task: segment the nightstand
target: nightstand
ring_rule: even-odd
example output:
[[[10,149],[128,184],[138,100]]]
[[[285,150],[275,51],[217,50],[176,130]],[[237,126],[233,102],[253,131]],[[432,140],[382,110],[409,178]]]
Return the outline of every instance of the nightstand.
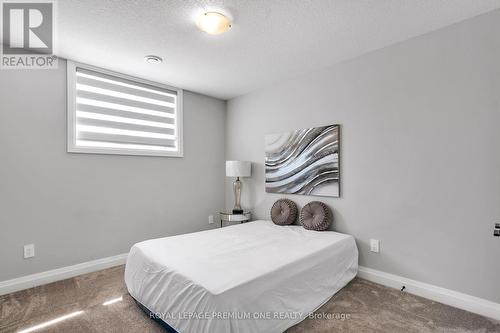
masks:
[[[244,211],[243,214],[234,214],[231,212],[220,212],[221,227],[242,223],[249,222],[251,218],[251,213],[247,211]]]

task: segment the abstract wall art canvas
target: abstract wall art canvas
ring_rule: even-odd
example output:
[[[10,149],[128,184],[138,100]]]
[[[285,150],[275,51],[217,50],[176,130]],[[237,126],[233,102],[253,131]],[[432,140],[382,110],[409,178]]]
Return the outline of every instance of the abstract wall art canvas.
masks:
[[[340,129],[338,124],[327,126],[296,130],[286,133],[265,135],[265,159],[266,193],[279,193],[311,195],[335,197],[340,197],[340,175],[339,164]]]

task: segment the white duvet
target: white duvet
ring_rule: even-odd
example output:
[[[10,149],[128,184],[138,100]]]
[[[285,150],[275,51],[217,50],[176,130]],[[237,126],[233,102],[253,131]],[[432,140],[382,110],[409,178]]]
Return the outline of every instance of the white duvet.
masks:
[[[269,221],[256,221],[223,228],[145,241],[134,245],[128,255],[125,273],[125,280],[129,293],[137,300],[176,330],[183,333],[222,332],[281,332],[299,322],[324,303],[356,276],[358,265],[358,253],[353,236],[329,231],[320,232],[307,230],[300,226],[278,226]]]

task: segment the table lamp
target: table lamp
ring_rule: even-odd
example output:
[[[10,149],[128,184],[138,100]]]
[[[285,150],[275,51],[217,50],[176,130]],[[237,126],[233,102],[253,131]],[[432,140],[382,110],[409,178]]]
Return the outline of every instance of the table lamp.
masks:
[[[237,177],[233,184],[233,188],[235,199],[235,205],[232,211],[234,215],[235,214],[242,214],[243,210],[240,205],[241,195],[241,188],[242,184],[239,178],[242,177],[251,177],[251,162],[247,161],[226,161],[226,177]]]

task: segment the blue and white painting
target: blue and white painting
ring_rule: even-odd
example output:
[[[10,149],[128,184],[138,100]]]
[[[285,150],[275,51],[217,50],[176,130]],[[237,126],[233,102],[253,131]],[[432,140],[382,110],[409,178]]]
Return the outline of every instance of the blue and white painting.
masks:
[[[339,124],[297,130],[285,133],[265,135],[265,152],[266,192],[273,193],[299,194],[336,197],[340,197],[339,142]]]

